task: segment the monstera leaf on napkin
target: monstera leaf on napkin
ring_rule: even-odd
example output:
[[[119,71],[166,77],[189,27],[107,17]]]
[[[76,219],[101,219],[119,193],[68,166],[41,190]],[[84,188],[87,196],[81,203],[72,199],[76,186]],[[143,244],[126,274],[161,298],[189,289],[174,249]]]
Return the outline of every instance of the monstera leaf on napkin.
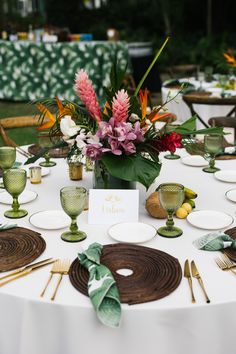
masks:
[[[115,281],[112,274],[108,268],[100,263],[100,258],[102,251],[103,246],[98,243],[94,243],[89,246],[87,250],[82,253],[78,253],[78,257],[81,265],[85,267],[89,271],[88,292],[91,301],[98,317],[101,322],[106,325],[112,327],[118,327],[120,322],[121,314],[121,307],[120,303],[119,294]]]

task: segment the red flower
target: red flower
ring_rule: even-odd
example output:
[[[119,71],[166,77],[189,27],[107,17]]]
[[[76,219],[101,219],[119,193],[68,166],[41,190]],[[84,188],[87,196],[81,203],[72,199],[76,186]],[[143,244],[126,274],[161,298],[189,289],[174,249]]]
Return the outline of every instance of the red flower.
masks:
[[[165,135],[164,135],[154,142],[153,141],[153,145],[159,152],[166,151],[175,152],[177,148],[181,148],[182,146],[182,135],[175,133],[177,132],[172,132],[172,133]]]

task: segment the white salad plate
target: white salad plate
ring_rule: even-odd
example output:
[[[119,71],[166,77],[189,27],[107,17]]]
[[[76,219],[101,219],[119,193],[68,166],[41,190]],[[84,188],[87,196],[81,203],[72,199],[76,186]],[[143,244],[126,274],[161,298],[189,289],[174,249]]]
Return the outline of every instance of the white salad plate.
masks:
[[[227,227],[232,224],[233,220],[234,220],[232,216],[223,212],[212,210],[199,210],[197,211],[191,212],[187,217],[188,222],[194,226],[201,229],[213,230],[222,229]]]
[[[45,210],[33,214],[30,216],[29,221],[32,225],[40,229],[53,230],[61,229],[69,226],[71,222],[71,221],[70,217],[61,210]]]
[[[192,155],[190,156],[185,156],[181,158],[182,163],[189,166],[198,167],[203,167],[208,165],[208,163],[202,156],[198,155]]]
[[[221,170],[214,173],[215,178],[216,178],[221,181],[233,183],[236,183],[236,170]]]
[[[157,233],[157,231],[155,227],[151,225],[145,223],[137,222],[125,222],[121,223],[115,224],[108,229],[108,233],[110,237],[117,241],[127,243],[136,243],[134,244],[146,242],[152,239]]]
[[[236,202],[236,189],[230,189],[232,190],[228,190],[225,194],[226,198],[230,200],[231,201]]]
[[[34,200],[38,197],[38,194],[34,191],[28,190],[24,190],[19,196],[18,198],[19,204],[25,204],[30,202]],[[10,205],[12,204],[13,200],[12,196],[6,191],[5,190],[1,193],[0,194],[0,203]]]

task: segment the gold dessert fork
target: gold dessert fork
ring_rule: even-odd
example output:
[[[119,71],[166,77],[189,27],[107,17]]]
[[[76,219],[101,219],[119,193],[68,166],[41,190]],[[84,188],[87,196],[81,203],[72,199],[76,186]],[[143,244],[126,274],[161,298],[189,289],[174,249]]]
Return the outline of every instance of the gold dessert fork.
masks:
[[[40,295],[40,297],[43,297],[50,282],[52,278],[55,273],[59,273],[60,272],[61,260],[57,260],[57,261],[53,263],[52,269],[50,271],[50,275],[46,284]]]
[[[71,261],[69,259],[65,259],[65,260],[60,261],[59,270],[57,273],[61,274],[60,275],[55,289],[53,294],[51,298],[51,299],[53,302],[55,298],[60,284],[62,280],[63,276],[64,275],[68,275],[69,269],[70,269]]]
[[[225,255],[223,255],[221,259],[220,257],[215,258],[215,261],[218,266],[221,270],[229,270],[236,275],[236,271],[233,269],[231,268],[235,267],[235,264]]]

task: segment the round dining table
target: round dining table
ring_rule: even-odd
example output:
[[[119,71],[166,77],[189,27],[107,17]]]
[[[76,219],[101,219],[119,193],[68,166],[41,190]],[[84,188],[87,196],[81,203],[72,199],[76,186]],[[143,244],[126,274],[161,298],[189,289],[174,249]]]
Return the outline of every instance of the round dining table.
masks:
[[[49,299],[56,282],[54,278],[44,297],[39,297],[50,273],[51,265],[42,268],[26,276],[0,287],[0,354],[122,354],[190,354],[210,354],[235,353],[234,339],[236,324],[236,276],[231,272],[223,271],[215,264],[215,256],[221,256],[220,252],[212,252],[200,250],[193,245],[193,241],[212,231],[195,227],[186,220],[174,218],[175,224],[184,231],[181,237],[169,239],[157,235],[147,242],[142,243],[141,246],[157,249],[177,258],[183,270],[185,260],[194,260],[203,279],[210,300],[208,304],[196,279],[192,279],[196,303],[192,303],[188,281],[184,276],[175,291],[159,300],[134,305],[122,304],[122,315],[120,328],[110,328],[99,322],[89,298],[78,291],[72,286],[68,276],[64,276],[55,301]],[[79,228],[87,233],[87,239],[78,243],[64,242],[60,236],[67,229],[49,230],[33,226],[29,220],[31,215],[43,210],[62,210],[60,202],[60,189],[65,186],[83,186],[88,190],[92,188],[92,172],[85,172],[82,181],[73,181],[69,179],[68,166],[65,159],[56,159],[57,165],[51,168],[50,173],[42,178],[42,183],[35,185],[27,181],[26,189],[37,193],[37,199],[23,205],[28,211],[28,216],[14,221],[19,226],[39,232],[46,242],[46,249],[37,261],[51,257],[74,260],[79,252],[86,249],[93,241],[105,245],[116,243],[108,234],[109,225],[98,225],[88,224],[88,211],[84,211],[78,218]],[[236,226],[235,219],[236,204],[226,198],[225,192],[236,187],[236,183],[221,182],[212,174],[203,172],[201,167],[195,167],[184,164],[182,160],[166,160],[161,153],[162,168],[160,174],[147,192],[142,185],[137,184],[140,193],[139,204],[139,221],[152,225],[157,228],[165,224],[165,219],[158,219],[150,217],[145,208],[145,200],[162,182],[178,182],[198,193],[196,200],[196,210],[212,210],[224,212],[232,216],[232,223],[227,229]],[[236,170],[236,160],[225,160],[215,163],[223,170]],[[13,221],[3,217],[5,210],[9,209],[9,205],[1,204],[1,223]],[[26,157],[17,154],[17,161],[25,163]],[[179,149],[178,152],[182,157],[188,155],[184,149]]]
[[[181,89],[174,87],[165,87],[165,81],[162,86],[161,91],[162,103],[166,102],[167,98],[169,100],[170,97],[177,97],[169,102],[165,106],[170,112],[174,113],[177,117],[178,122],[182,123],[191,117],[192,115],[190,110],[186,103],[183,101],[182,94],[177,92]],[[208,119],[212,117],[225,116],[232,110],[233,106],[228,106],[220,105],[222,106],[214,105],[206,105],[204,104],[200,105],[194,104],[193,106],[195,111],[203,120],[208,125]],[[187,82],[193,85],[194,89],[200,89],[209,92],[213,95],[220,95],[223,89],[216,87],[217,81],[208,82],[196,80],[195,78],[184,78],[179,80],[179,82]],[[234,96],[236,95],[236,90],[225,90],[225,93]],[[205,128],[203,124],[197,119],[197,128],[201,129]]]

